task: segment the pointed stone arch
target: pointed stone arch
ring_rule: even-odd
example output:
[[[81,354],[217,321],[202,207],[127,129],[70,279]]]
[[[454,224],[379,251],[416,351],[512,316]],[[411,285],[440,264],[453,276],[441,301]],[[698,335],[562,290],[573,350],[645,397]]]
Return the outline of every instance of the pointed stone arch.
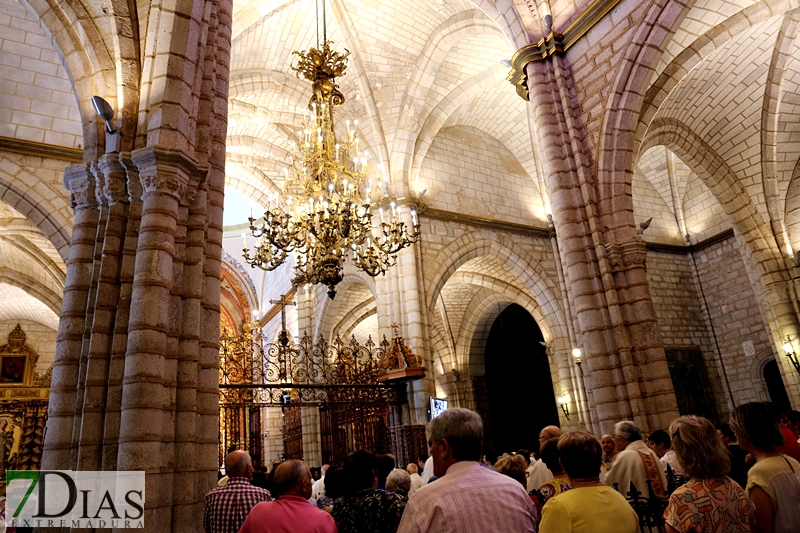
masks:
[[[498,29],[479,9],[460,13],[448,19],[433,31],[417,61],[412,74],[406,86],[406,91],[400,106],[399,128],[396,133],[391,147],[392,160],[391,167],[393,174],[399,173],[408,181],[416,153],[415,145],[418,136],[417,125],[420,121],[426,124],[433,110],[429,111],[425,117],[420,116],[427,103],[430,84],[429,80],[435,77],[449,51],[460,41],[482,33],[499,33]],[[463,102],[464,91],[456,87],[444,101],[452,100],[453,92]],[[440,125],[447,117],[442,120],[433,119]],[[471,87],[475,90],[473,81],[467,88]],[[454,109],[450,104],[447,108]]]
[[[102,121],[97,118],[91,102],[92,96],[99,95],[108,101],[123,118],[123,149],[129,150],[133,147],[132,138],[136,128],[136,111],[138,104],[140,73],[139,49],[136,13],[131,11],[131,4],[123,0],[113,0],[103,3],[102,8],[79,2],[58,2],[50,0],[20,0],[23,5],[37,16],[56,47],[69,74],[82,118],[84,161],[93,160],[103,153],[105,140]]]
[[[69,205],[68,193],[61,187],[57,188],[44,182],[36,176],[11,161],[0,156],[0,200],[8,204],[32,222],[39,229],[55,248],[63,260],[67,261],[72,225],[72,214]]]
[[[736,228],[737,232],[748,245],[749,250],[765,284],[786,280],[780,253],[771,234],[764,230],[765,225],[752,200],[728,165],[707,143],[684,124],[676,119],[668,118],[659,118],[652,122],[640,149],[644,152],[652,146],[661,145],[665,146],[683,160],[701,179],[718,200]]]
[[[432,313],[435,309],[435,304],[445,284],[462,265],[475,258],[485,256],[493,259],[509,268],[517,277],[520,283],[539,305],[551,328],[566,327],[566,318],[560,304],[559,290],[540,263],[524,258],[515,252],[511,243],[506,237],[487,230],[482,230],[463,235],[441,249],[431,263],[436,266],[426,278],[427,295],[426,308]]]

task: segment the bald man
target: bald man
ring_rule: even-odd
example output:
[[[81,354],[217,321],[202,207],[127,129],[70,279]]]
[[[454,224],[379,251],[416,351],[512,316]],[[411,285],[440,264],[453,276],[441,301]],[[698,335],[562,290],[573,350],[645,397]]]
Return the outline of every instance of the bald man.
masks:
[[[408,464],[406,469],[410,476],[411,482],[408,497],[409,499],[415,493],[417,489],[421,488],[424,484],[421,477],[418,473],[418,465],[414,463]]]
[[[538,490],[541,485],[555,476],[540,459],[535,461],[531,461],[531,463],[527,470],[527,474],[528,478],[526,487],[529,492],[533,490]],[[562,434],[561,429],[553,425],[548,425],[541,430],[539,437],[540,448],[549,438],[560,438]]]
[[[272,499],[270,494],[267,490],[251,485],[252,475],[254,471],[250,455],[246,452],[239,450],[228,453],[225,459],[225,467],[229,480],[225,486],[216,488],[209,492],[206,496],[203,524],[206,533],[237,533],[251,509],[260,502],[266,502]]]
[[[302,460],[289,460],[278,466],[274,475],[274,487],[279,499],[268,503],[259,503],[252,509],[238,533],[338,533],[334,520],[330,514],[309,503],[312,492],[313,481],[309,468]]]

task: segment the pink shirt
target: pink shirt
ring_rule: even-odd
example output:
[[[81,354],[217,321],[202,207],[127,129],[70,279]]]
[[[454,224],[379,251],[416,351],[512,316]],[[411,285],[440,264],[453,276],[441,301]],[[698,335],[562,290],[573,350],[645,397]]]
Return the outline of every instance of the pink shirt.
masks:
[[[257,504],[251,511],[238,533],[337,533],[337,529],[334,521],[330,514],[314,506],[301,496],[283,495],[279,500]]]
[[[492,532],[515,533],[536,533],[536,509],[523,487],[518,481],[471,461],[461,461],[450,466],[443,477],[420,488],[408,502],[397,533],[481,533]]]

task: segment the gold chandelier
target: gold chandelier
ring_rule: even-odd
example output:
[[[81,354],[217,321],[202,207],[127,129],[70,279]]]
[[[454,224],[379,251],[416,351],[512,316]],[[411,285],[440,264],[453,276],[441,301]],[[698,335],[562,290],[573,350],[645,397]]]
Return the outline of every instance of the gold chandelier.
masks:
[[[344,104],[344,97],[334,80],[345,73],[349,51],[339,54],[331,49],[332,42],[326,41],[321,47],[293,53],[299,57],[297,65],[291,65],[297,77],[302,76],[312,82],[313,92],[296,142],[292,142],[291,167],[283,169],[285,181],[282,195],[272,197],[262,220],[249,218],[251,234],[258,239],[251,254],[245,240],[244,257],[249,265],[271,271],[284,263],[291,252],[296,254],[294,285],[313,284],[327,285],[330,299],[335,298],[335,287],[342,279],[343,264],[348,260],[372,277],[383,273],[395,264],[397,252],[419,240],[419,221],[413,206],[406,212],[395,199],[389,198],[382,165],[378,166],[378,180],[368,177],[368,152],[360,149],[356,122],[346,121],[345,139],[338,139],[335,132],[334,109]]]

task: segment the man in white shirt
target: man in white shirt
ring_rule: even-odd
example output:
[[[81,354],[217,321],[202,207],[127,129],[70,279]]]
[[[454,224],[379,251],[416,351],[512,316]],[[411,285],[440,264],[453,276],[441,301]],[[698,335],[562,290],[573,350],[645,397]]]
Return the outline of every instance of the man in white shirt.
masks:
[[[541,485],[555,476],[552,473],[542,461],[540,459],[532,461],[527,471],[528,480],[526,487],[529,493],[534,490],[538,490]],[[561,437],[562,433],[561,429],[556,426],[545,426],[540,432],[539,439],[540,448],[549,438],[557,438]]]
[[[408,464],[406,469],[410,476],[411,483],[408,495],[409,500],[417,489],[421,488],[424,484],[422,479],[418,472],[418,468],[417,464],[411,463]]]
[[[311,498],[318,501],[320,497],[325,495],[325,486],[324,481],[327,470],[330,466],[326,464],[321,467],[320,478],[313,483],[312,490],[312,494]]]
[[[479,414],[464,408],[453,408],[445,411],[428,424],[429,443],[437,481],[418,489],[405,508],[397,533],[484,533],[490,531],[509,533],[535,533],[537,521],[536,508],[520,483],[479,464],[483,440],[483,424]]]
[[[605,478],[604,482],[612,487],[617,483],[619,492],[629,500],[632,482],[643,499],[649,499],[651,495],[648,490],[647,479],[651,481],[654,496],[663,498],[667,486],[666,479],[658,457],[643,441],[640,429],[631,421],[625,421],[615,424],[614,439],[619,452]]]
[[[427,484],[433,475],[434,468],[433,463],[433,457],[431,456],[426,460],[421,478],[422,478],[423,484]]]

